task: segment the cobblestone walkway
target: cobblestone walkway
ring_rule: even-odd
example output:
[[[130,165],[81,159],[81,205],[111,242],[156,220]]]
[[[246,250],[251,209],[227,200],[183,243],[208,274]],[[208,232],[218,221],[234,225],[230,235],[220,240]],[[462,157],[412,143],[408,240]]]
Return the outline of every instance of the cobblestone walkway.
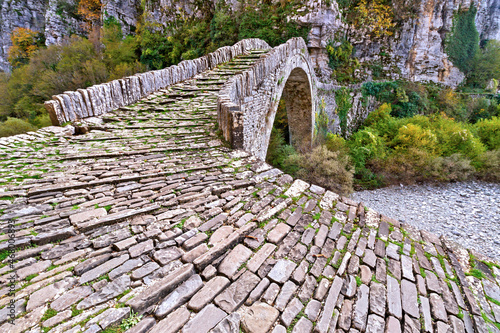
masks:
[[[358,203],[316,186],[295,179],[240,151],[230,151],[216,136],[216,94],[228,77],[248,67],[260,54],[256,51],[190,80],[154,94],[136,104],[107,114],[94,122],[89,133],[71,136],[62,128],[52,128],[0,140],[0,181],[5,192],[0,192],[0,253],[3,263],[0,269],[0,332],[226,332],[338,332],[499,332],[500,312],[500,270],[498,264],[427,232],[405,226]],[[9,266],[9,244],[16,247],[13,266]],[[9,293],[12,274],[16,282],[13,293]],[[10,232],[15,228],[14,242],[9,242]]]

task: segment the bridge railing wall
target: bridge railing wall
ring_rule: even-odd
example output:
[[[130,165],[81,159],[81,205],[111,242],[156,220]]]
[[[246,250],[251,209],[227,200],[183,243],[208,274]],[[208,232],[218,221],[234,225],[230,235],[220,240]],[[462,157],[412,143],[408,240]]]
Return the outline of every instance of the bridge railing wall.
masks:
[[[265,41],[258,39],[245,39],[232,46],[223,47],[205,56],[192,60],[186,60],[164,69],[145,72],[128,77],[93,86],[75,91],[68,91],[58,95],[52,96],[52,100],[46,101],[45,106],[54,125],[60,125],[64,123],[101,115],[120,107],[132,104],[154,92],[172,85],[189,79],[202,72],[213,68],[222,63],[228,62],[233,58],[253,49],[270,49],[269,45]]]
[[[244,130],[243,125],[246,106],[254,105],[255,99],[260,99],[256,92],[275,71],[282,64],[297,50],[307,52],[307,47],[303,39],[299,37],[290,39],[285,43],[274,48],[264,55],[250,68],[241,73],[230,78],[220,91],[218,99],[218,123],[225,140],[231,143],[233,148],[244,148]],[[262,100],[266,97],[260,96]]]

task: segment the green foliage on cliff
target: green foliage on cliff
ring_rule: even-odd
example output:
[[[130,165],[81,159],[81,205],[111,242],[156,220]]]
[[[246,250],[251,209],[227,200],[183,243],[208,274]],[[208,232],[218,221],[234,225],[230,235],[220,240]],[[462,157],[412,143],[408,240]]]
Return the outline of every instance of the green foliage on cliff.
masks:
[[[305,41],[310,27],[298,24],[295,20],[290,20],[290,16],[299,14],[297,10],[303,6],[301,1],[291,0],[293,1],[284,1],[279,4],[265,1],[255,1],[251,2],[239,12],[234,13],[236,22],[239,40],[249,38],[259,38],[264,40],[272,46],[276,46],[286,42],[289,39],[293,37],[303,37]]]
[[[351,83],[355,81],[355,71],[360,67],[360,63],[354,56],[354,51],[353,46],[347,39],[343,38],[339,41],[331,41],[327,44],[326,49],[329,59],[329,66],[333,71],[332,78],[341,83]]]
[[[337,105],[336,112],[340,120],[340,124],[341,134],[345,136],[347,128],[347,116],[352,107],[350,92],[352,92],[347,88],[343,87],[336,91],[335,96],[335,100]]]
[[[486,42],[484,46],[477,52],[472,63],[471,69],[467,75],[466,88],[478,89],[482,89],[486,88],[491,79],[500,79],[500,42],[492,40]]]
[[[446,51],[454,65],[460,69],[466,76],[463,91],[474,90],[481,90],[485,89],[491,79],[500,79],[500,43],[497,41],[484,41],[480,47],[480,42],[479,34],[475,25],[475,19],[477,11],[476,6],[472,5],[468,10],[459,9],[453,19],[453,26],[446,40]]]
[[[463,72],[467,74],[472,68],[475,56],[479,48],[479,34],[475,25],[475,18],[477,11],[476,7],[472,4],[469,9],[460,9],[455,15],[453,21],[453,27],[446,44],[446,51],[454,65],[458,67]]]
[[[364,96],[374,96],[379,103],[390,103],[392,107],[391,115],[398,118],[411,117],[420,114],[427,115],[442,112],[448,116],[459,121],[474,123],[480,119],[490,118],[499,114],[500,110],[497,99],[483,98],[472,98],[468,95],[459,93],[451,89],[432,84],[423,84],[405,81],[387,81],[383,82],[368,82],[363,84],[362,91]]]

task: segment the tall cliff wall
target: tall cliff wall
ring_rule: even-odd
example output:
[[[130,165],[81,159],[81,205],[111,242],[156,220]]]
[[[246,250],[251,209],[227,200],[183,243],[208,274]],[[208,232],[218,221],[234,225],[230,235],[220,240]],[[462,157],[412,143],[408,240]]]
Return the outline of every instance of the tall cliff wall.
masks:
[[[454,13],[461,7],[469,8],[471,0],[421,0],[417,3],[411,2],[416,9],[416,15],[405,20],[394,36],[384,39],[371,39],[362,31],[355,31],[341,20],[342,15],[336,2],[332,1],[310,0],[306,5],[309,11],[307,15],[297,19],[311,25],[308,46],[314,63],[322,77],[327,77],[328,71],[326,48],[327,42],[333,39],[338,31],[350,31],[350,37],[356,49],[356,54],[362,62],[379,62],[383,64],[388,77],[402,77],[417,81],[432,81],[454,86],[463,79],[463,74],[449,61],[444,49],[445,36],[452,26]],[[60,42],[63,37],[73,33],[82,33],[81,22],[77,20],[75,0],[28,0],[0,1],[0,70],[9,71],[7,53],[11,44],[10,39],[11,32],[18,26],[44,32],[47,45]],[[500,40],[500,0],[472,0],[477,8],[476,24],[482,40],[491,39]],[[141,12],[139,0],[111,0],[106,2],[105,12],[121,21],[124,34],[133,32]],[[152,2],[146,2],[146,18],[165,23],[171,10],[176,10],[172,0],[163,0]],[[185,11],[190,12],[190,0],[174,2]],[[393,1],[395,6],[410,6],[410,1]],[[370,70],[364,72],[365,78],[370,78]],[[237,8],[238,1],[229,1]]]
[[[8,50],[12,44],[10,38],[12,31],[16,28],[21,27],[44,33],[45,44],[50,45],[60,43],[64,37],[73,34],[84,34],[82,22],[76,14],[77,8],[76,4],[78,0],[26,0],[4,1],[0,0],[0,70],[9,72],[10,68],[8,61]],[[107,14],[114,17],[120,21],[124,34],[128,34],[135,29],[140,11],[139,12],[140,0],[110,0],[106,2],[104,9]]]
[[[358,31],[339,20],[342,15],[336,2],[329,5],[317,6],[302,20],[313,25],[309,38],[309,44],[311,55],[316,61],[318,66],[325,69],[327,65],[326,45],[330,40],[334,40],[337,32],[349,31],[348,36],[355,48],[357,56],[362,63],[381,62],[388,78],[402,77],[414,81],[431,81],[452,86],[458,85],[464,78],[463,74],[451,63],[445,51],[445,40],[452,27],[454,14],[461,8],[470,8],[471,0],[419,0],[413,5],[417,13],[405,20],[393,36],[383,38],[373,39],[363,31]],[[472,2],[477,7],[476,24],[481,40],[500,39],[500,0],[476,0]],[[364,74],[367,79],[371,74],[368,69]],[[397,7],[395,0],[392,6]],[[405,2],[404,6],[410,5]]]

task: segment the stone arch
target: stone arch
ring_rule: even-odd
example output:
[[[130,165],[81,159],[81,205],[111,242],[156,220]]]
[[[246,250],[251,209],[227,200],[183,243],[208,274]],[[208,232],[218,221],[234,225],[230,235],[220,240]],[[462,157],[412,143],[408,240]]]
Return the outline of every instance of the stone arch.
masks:
[[[273,126],[279,103],[281,98],[285,99],[290,137],[290,141],[293,146],[302,150],[307,150],[311,148],[314,134],[315,110],[315,99],[316,94],[315,87],[314,73],[309,59],[305,58],[303,54],[297,54],[287,60],[287,61],[277,72],[273,92],[267,113],[265,117],[260,140],[262,140],[261,144],[254,145],[253,147],[260,147],[259,151],[253,153],[261,159],[265,159]]]

